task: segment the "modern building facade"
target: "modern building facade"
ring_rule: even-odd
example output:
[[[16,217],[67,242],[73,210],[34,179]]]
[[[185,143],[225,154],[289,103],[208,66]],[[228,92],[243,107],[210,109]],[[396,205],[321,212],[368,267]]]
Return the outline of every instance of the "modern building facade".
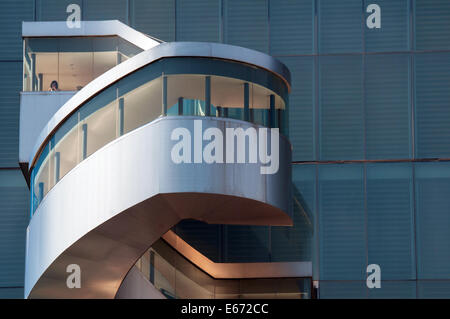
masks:
[[[349,0],[337,1],[315,0],[213,0],[149,0],[77,1],[31,0],[0,2],[1,47],[0,148],[0,297],[65,297],[242,298],[257,297],[300,298],[450,298],[450,130],[450,2],[442,0]],[[277,174],[259,174],[264,162],[226,164],[198,162],[177,164],[170,161],[173,129],[182,128],[194,133],[200,122],[204,130],[279,128],[280,156]],[[79,264],[83,273],[81,289],[66,288],[67,264]],[[82,28],[67,30],[68,4],[81,7]],[[381,267],[381,288],[367,287],[367,267],[373,263]],[[60,92],[46,92],[52,81],[57,80]]]

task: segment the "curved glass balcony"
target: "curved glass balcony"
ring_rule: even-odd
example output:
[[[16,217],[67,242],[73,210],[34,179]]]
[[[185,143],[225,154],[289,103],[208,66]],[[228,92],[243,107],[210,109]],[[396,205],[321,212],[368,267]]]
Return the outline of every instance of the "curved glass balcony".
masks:
[[[288,89],[282,79],[269,71],[246,64],[219,59],[186,57],[162,58],[144,67],[139,70],[124,77],[108,87],[83,104],[67,117],[47,139],[34,163],[31,174],[32,214],[45,196],[58,181],[79,163],[105,145],[121,136],[162,116],[180,116],[187,115],[221,117],[237,119],[247,121],[268,127],[278,127],[283,134],[287,134],[287,121]]]

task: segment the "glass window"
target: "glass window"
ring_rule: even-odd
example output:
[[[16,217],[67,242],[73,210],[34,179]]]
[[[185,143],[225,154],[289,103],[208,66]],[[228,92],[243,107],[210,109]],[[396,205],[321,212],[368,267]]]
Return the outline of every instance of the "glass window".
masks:
[[[394,55],[367,55],[365,62],[365,92],[366,124],[366,159],[389,159],[410,158],[412,154],[411,147],[411,115],[410,80],[410,60],[409,55],[398,54]]]
[[[360,0],[343,0],[339,1],[329,0],[322,0],[318,2],[319,4],[319,53],[335,53],[358,52],[362,52],[363,48],[362,41],[362,5]]]
[[[269,238],[269,227],[265,226],[244,226],[226,225],[224,230],[225,232],[225,242],[226,248],[224,252],[224,262],[266,262],[270,261],[269,251],[270,247]]]
[[[362,56],[355,55],[353,56],[323,56],[319,57],[319,77],[320,81],[319,96],[319,128],[320,160],[352,160],[364,158],[364,134],[363,130],[364,124],[363,93]]]
[[[24,68],[24,83],[23,87],[24,91],[38,91],[57,90],[68,91],[79,90],[92,80],[113,67],[138,53],[142,50],[128,42],[117,37],[75,37],[73,38],[25,38],[25,45]],[[55,80],[57,84],[56,88],[51,85]]]
[[[366,250],[366,228],[364,206],[364,196],[363,165],[357,164],[328,164],[319,166],[319,210],[318,214],[319,218],[320,268],[320,278],[324,280],[362,280],[366,278],[367,255]]]

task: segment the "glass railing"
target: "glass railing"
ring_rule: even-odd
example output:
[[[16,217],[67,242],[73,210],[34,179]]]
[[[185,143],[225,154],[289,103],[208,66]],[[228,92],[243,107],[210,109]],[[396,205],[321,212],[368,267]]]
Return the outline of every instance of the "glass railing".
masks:
[[[65,175],[80,162],[111,141],[161,116],[176,116],[189,115],[221,117],[239,119],[270,127],[279,127],[281,132],[286,134],[287,89],[283,81],[269,72],[242,64],[227,61],[198,58],[168,58],[153,63],[123,78],[105,89],[82,105],[67,118],[48,139],[33,166],[31,178],[32,214],[50,189]]]
[[[183,299],[292,299],[311,299],[311,278],[272,278],[250,279],[216,279],[210,276],[182,256],[174,249],[163,240],[159,239],[138,261],[136,265],[143,275],[166,297],[170,299],[178,298]]]

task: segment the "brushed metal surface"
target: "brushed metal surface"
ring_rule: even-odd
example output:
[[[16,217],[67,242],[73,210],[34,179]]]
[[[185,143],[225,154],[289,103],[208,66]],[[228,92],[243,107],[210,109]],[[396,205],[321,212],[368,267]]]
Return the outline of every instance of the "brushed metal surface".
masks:
[[[279,145],[280,149],[279,171],[272,175],[260,175],[261,164],[205,164],[175,164],[170,160],[171,148],[175,142],[169,139],[173,128],[184,127],[193,131],[194,119],[202,120],[203,128],[214,127],[224,130],[228,127],[240,127],[244,129],[258,126],[249,122],[220,118],[182,116],[178,117],[162,117],[131,132],[109,143],[76,166],[51,189],[37,209],[27,229],[25,296],[31,298],[113,298],[126,274],[144,252],[158,239],[181,220],[191,218],[209,223],[259,225],[292,225],[291,214],[291,146],[288,140],[280,135]],[[69,289],[66,285],[66,267],[70,264],[79,264],[82,273],[80,289]]]

